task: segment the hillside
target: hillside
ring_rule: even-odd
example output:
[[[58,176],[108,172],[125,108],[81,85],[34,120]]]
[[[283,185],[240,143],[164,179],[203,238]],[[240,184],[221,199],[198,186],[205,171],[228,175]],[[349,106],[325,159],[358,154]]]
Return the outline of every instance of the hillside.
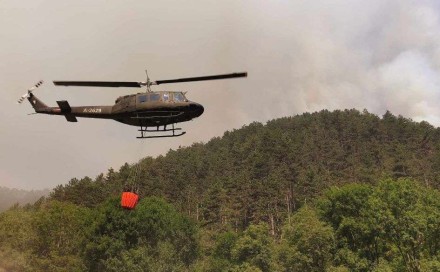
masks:
[[[16,204],[23,205],[28,204],[32,204],[42,197],[44,196],[48,196],[50,192],[49,190],[34,190],[30,191],[17,189],[12,189],[4,187],[0,187],[0,212],[6,210]]]
[[[124,165],[117,172],[112,169],[93,180],[87,177],[81,180],[73,179],[67,184],[55,188],[51,198],[91,207],[112,195],[119,195],[127,183],[134,182],[142,197],[153,196],[164,197],[181,211],[205,225],[228,224],[243,230],[249,223],[263,221],[271,223],[274,232],[278,231],[281,223],[288,213],[298,208],[309,199],[316,197],[325,189],[333,185],[341,185],[354,182],[371,184],[383,178],[413,177],[431,187],[438,188],[440,184],[440,130],[424,122],[418,123],[387,112],[382,118],[364,111],[350,110],[329,112],[325,111],[271,120],[266,124],[254,123],[233,131],[225,133],[223,137],[215,138],[205,144],[199,143],[188,147],[170,151],[164,156],[143,159],[138,165]],[[138,166],[141,173],[134,179]]]
[[[71,179],[68,184],[56,187],[48,197],[25,207],[15,207],[0,214],[0,266],[9,271],[90,271],[358,271],[440,271],[440,242],[438,235],[440,228],[440,130],[425,122],[419,123],[387,112],[381,117],[368,113],[351,110],[329,112],[325,111],[271,120],[267,124],[253,123],[209,141],[170,151],[164,156],[143,158],[138,164],[124,165],[117,171],[111,169],[95,178]],[[135,210],[130,211],[120,208],[120,195],[123,189],[136,187],[142,198]]]

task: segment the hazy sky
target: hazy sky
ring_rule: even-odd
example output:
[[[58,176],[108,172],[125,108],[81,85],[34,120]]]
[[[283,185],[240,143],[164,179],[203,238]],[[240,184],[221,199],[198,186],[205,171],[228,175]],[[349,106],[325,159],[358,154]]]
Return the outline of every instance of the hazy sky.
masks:
[[[170,149],[202,142],[253,121],[261,121],[323,109],[357,108],[381,115],[387,110],[417,120],[426,120],[436,126],[440,126],[440,6],[437,1],[336,0],[308,1],[301,0],[269,1],[113,1],[109,0],[43,1],[0,0],[0,186],[30,189],[50,188],[68,181],[71,177],[95,176],[111,167],[118,169],[125,162],[134,163],[142,157],[164,154]],[[159,85],[155,90],[189,90],[188,98],[205,105],[205,113],[199,119],[180,125],[188,132],[184,136],[171,139],[137,140],[137,128],[108,120],[78,119],[79,123],[69,123],[61,116],[29,115],[33,110],[27,101],[21,105],[16,104],[17,99],[39,80],[45,80],[45,84],[34,93],[48,105],[55,106],[57,100],[68,100],[71,106],[88,105],[111,105],[118,96],[137,92],[139,89],[54,87],[51,80],[90,80],[145,81],[145,68],[153,80],[248,71],[248,78],[206,82]]]

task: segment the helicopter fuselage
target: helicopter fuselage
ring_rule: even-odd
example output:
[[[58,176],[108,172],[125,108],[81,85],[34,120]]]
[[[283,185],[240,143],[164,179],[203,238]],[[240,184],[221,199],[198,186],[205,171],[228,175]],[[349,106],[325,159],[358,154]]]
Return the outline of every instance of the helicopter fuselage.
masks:
[[[57,101],[58,107],[49,107],[33,95],[32,91],[40,86],[44,82],[40,81],[18,100],[19,105],[27,98],[37,113],[56,115],[63,115],[70,122],[77,122],[77,117],[88,118],[111,119],[128,125],[139,126],[141,134],[139,138],[148,138],[177,137],[186,134],[181,128],[175,128],[176,123],[189,121],[202,115],[204,111],[203,106],[199,104],[188,100],[183,92],[171,92],[163,91],[155,92],[151,91],[151,86],[164,84],[190,82],[225,79],[247,77],[247,72],[235,73],[216,75],[192,77],[151,81],[147,75],[147,82],[123,81],[52,81],[57,86],[100,87],[118,87],[135,88],[146,87],[148,92],[133,94],[119,97],[112,106],[89,106],[71,107],[67,101]],[[158,132],[171,132],[172,134],[149,136],[148,134]],[[171,124],[171,128],[166,126]]]
[[[149,127],[165,126],[166,125],[189,121],[203,114],[204,110],[203,106],[197,103],[187,100],[185,96],[182,92],[162,92],[152,92],[133,94],[119,97],[113,106],[86,106],[72,107],[65,101],[57,101],[59,107],[36,107],[33,105],[38,105],[36,96],[32,95],[29,100],[34,107],[37,113],[56,115],[64,115],[68,121],[77,122],[76,117],[87,118],[112,119],[125,124],[134,126]]]

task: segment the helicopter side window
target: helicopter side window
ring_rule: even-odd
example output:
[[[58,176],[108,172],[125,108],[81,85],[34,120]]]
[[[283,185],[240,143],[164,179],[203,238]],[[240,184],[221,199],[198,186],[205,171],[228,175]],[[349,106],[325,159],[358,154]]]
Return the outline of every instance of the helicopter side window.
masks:
[[[154,101],[153,102],[161,100],[160,99],[160,94],[158,94],[152,93],[154,94],[150,94],[150,101]]]
[[[164,101],[168,101],[169,99],[169,94],[168,93],[164,93],[163,95],[163,99]]]
[[[180,93],[175,93],[173,94],[174,98],[174,101],[177,102],[184,102],[185,100],[184,96]]]
[[[141,95],[143,96],[139,96],[139,102],[142,103],[147,101],[148,99],[147,95]]]

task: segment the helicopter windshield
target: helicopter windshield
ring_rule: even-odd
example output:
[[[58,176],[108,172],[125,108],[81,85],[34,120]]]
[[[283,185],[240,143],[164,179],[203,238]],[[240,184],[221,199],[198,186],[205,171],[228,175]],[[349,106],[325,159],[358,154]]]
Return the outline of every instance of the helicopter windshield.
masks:
[[[185,102],[185,98],[182,93],[174,93],[173,95],[175,103],[176,102]]]

